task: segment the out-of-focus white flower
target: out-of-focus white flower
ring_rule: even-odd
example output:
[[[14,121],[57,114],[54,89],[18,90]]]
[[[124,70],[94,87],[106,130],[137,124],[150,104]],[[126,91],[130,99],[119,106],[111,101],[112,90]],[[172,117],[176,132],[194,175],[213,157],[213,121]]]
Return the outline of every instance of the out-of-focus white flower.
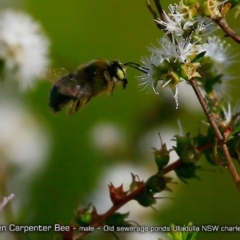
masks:
[[[194,35],[198,37],[196,38],[200,40],[202,39],[205,39],[206,41],[206,37],[207,37],[218,29],[217,25],[210,19],[206,17],[199,16],[195,18],[196,22],[196,27],[194,31]]]
[[[238,52],[234,54],[233,49],[231,49],[231,45],[226,42],[225,40],[221,40],[218,36],[209,36],[206,43],[199,47],[199,51],[205,51],[206,53],[201,63],[203,70],[205,78],[202,79],[202,82],[206,81],[207,84],[213,88],[215,93],[220,97],[223,93],[227,96],[227,89],[230,85],[228,80],[234,79],[234,76],[230,73],[228,69],[233,63],[237,61]]]
[[[156,229],[162,229],[160,228],[166,226],[164,225],[156,225],[154,229],[154,225],[151,226],[148,226],[148,232],[143,232],[145,233],[139,232],[132,232],[128,233],[128,238],[126,239],[137,240],[144,240],[148,239],[151,240],[164,239],[168,239],[167,235],[166,237],[166,232],[162,232],[162,231]]]
[[[224,114],[224,120],[226,121],[224,121],[226,125],[229,124],[232,118],[232,114],[231,105],[229,101],[228,103],[228,107],[227,111],[225,107],[222,107],[222,110]]]
[[[11,10],[7,10],[0,13],[0,60],[4,62],[4,72],[7,79],[10,80],[14,79],[18,81],[20,89],[24,90],[33,85],[35,79],[41,76],[45,72],[49,62],[47,57],[48,53],[49,43],[48,39],[43,34],[40,27],[39,23],[35,22],[29,15],[17,12]]]
[[[24,172],[31,172],[35,169],[39,169],[39,168],[44,162],[49,151],[49,140],[46,133],[39,125],[35,120],[31,114],[20,103],[8,101],[3,101],[3,99],[0,99],[0,153],[1,159],[6,160],[6,163],[11,163],[17,165],[20,169],[27,170]]]
[[[232,126],[233,124],[237,124],[240,118],[240,103],[238,100],[237,103],[234,107],[233,110],[230,102],[229,101],[226,109],[223,105],[222,110],[222,118],[221,125],[226,126]]]
[[[116,124],[103,122],[104,123],[100,123],[93,127],[92,132],[91,130],[90,136],[94,146],[105,153],[106,154],[110,154],[120,150],[124,148],[125,146],[125,140],[124,142],[125,136],[124,131],[118,126]]]
[[[226,69],[233,63],[236,58],[236,54],[233,54],[233,52],[231,49],[231,45],[226,42],[227,41],[222,41],[219,37],[215,36],[211,36],[213,37],[208,37],[207,41],[208,42],[203,45],[203,49],[201,50],[206,51],[206,52],[205,56],[211,58],[214,64],[213,67],[216,72],[216,74],[226,74]]]

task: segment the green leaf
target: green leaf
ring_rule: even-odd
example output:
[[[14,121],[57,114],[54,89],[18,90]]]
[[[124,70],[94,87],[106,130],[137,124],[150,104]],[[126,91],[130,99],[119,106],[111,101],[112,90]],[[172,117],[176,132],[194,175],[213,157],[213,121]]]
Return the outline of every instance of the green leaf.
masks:
[[[192,60],[192,63],[200,63],[206,53],[206,51],[204,51],[200,53]]]
[[[235,128],[233,130],[228,136],[228,139],[232,137],[234,135],[240,132],[240,125]]]

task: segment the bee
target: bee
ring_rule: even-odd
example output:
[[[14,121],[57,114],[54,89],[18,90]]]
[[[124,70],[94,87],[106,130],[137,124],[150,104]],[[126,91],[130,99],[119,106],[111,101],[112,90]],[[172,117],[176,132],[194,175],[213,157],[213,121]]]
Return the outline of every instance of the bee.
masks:
[[[69,115],[75,113],[91,100],[91,99],[104,93],[109,93],[107,94],[111,96],[117,83],[121,83],[124,90],[128,82],[126,75],[126,66],[128,65],[141,71],[145,70],[139,65],[131,62],[123,64],[120,62],[115,60],[113,61],[108,61],[104,59],[96,59],[84,64],[80,65],[76,70],[65,75],[55,82],[50,91],[49,102],[50,106],[54,112],[58,112],[66,105],[70,104],[68,112]]]

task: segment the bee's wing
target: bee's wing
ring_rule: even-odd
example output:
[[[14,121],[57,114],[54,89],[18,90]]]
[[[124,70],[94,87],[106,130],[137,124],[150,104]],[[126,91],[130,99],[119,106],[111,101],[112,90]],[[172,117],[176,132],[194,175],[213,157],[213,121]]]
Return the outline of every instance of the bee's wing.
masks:
[[[60,111],[64,106],[70,102],[72,102],[72,103],[69,110],[69,114],[73,114],[77,111],[91,99],[91,88],[89,84],[87,83],[81,83],[81,84],[74,78],[70,78],[67,76],[63,76],[65,77],[60,78],[53,86],[50,92],[50,99],[49,104],[52,109],[56,112]]]
[[[89,84],[86,84],[82,87],[81,87],[77,95],[78,95],[78,98],[76,98],[72,99],[71,104],[68,111],[68,115],[71,115],[77,112],[82,107],[87,103],[89,102],[92,97],[91,93],[91,89]]]
[[[75,78],[70,78],[65,76],[61,78],[56,82],[55,81],[54,87],[58,88],[58,92],[63,95],[72,98],[77,98],[77,96],[81,88],[80,84],[79,84]]]

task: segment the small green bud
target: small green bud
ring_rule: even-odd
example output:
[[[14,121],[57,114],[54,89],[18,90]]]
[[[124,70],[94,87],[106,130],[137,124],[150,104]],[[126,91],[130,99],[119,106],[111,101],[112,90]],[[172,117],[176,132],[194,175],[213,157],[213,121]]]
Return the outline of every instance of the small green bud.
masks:
[[[196,142],[194,138],[190,137],[189,133],[185,136],[181,136],[177,135],[175,136],[176,144],[173,148],[176,152],[181,160],[182,161],[188,163],[190,163],[197,162],[199,158],[201,153],[198,150],[197,142]]]
[[[168,87],[174,92],[175,92],[176,86],[181,82],[183,81],[180,78],[179,73],[175,72],[171,70],[170,69],[168,73],[163,75],[163,81],[161,87],[163,88]]]
[[[150,191],[148,190],[150,189],[145,188],[145,190],[139,195],[134,199],[142,206],[146,207],[151,206],[156,203],[156,200],[154,196],[153,197],[154,193]]]
[[[182,64],[181,65],[180,70],[179,72],[181,77],[188,81],[194,77],[201,78],[201,76],[198,72],[197,70],[200,65],[200,64],[196,62],[197,63],[188,63],[190,62]]]
[[[135,175],[131,173],[132,179],[132,181],[129,188],[130,188],[130,191],[133,191],[143,184],[144,184],[144,181],[140,181],[139,176],[137,175]]]
[[[87,211],[81,214],[76,215],[75,218],[78,224],[83,225],[89,225],[91,223],[92,217],[92,213],[89,211]]]
[[[106,224],[110,226],[130,226],[132,225],[125,221],[125,219],[129,216],[129,212],[125,213],[121,213],[117,212],[112,215],[106,220]]]
[[[176,174],[182,181],[186,183],[185,179],[195,178],[199,178],[196,175],[196,170],[197,170],[202,167],[198,166],[197,166],[193,163],[187,163],[183,162],[174,170]]]
[[[158,175],[160,174],[157,174],[152,176],[147,180],[146,184],[146,188],[150,191],[154,193],[156,193],[160,192],[164,190],[166,186],[166,182],[164,178],[164,177]]]
[[[159,169],[163,169],[169,162],[170,158],[169,151],[167,149],[166,144],[162,144],[160,149],[152,148],[154,151],[155,161]]]

